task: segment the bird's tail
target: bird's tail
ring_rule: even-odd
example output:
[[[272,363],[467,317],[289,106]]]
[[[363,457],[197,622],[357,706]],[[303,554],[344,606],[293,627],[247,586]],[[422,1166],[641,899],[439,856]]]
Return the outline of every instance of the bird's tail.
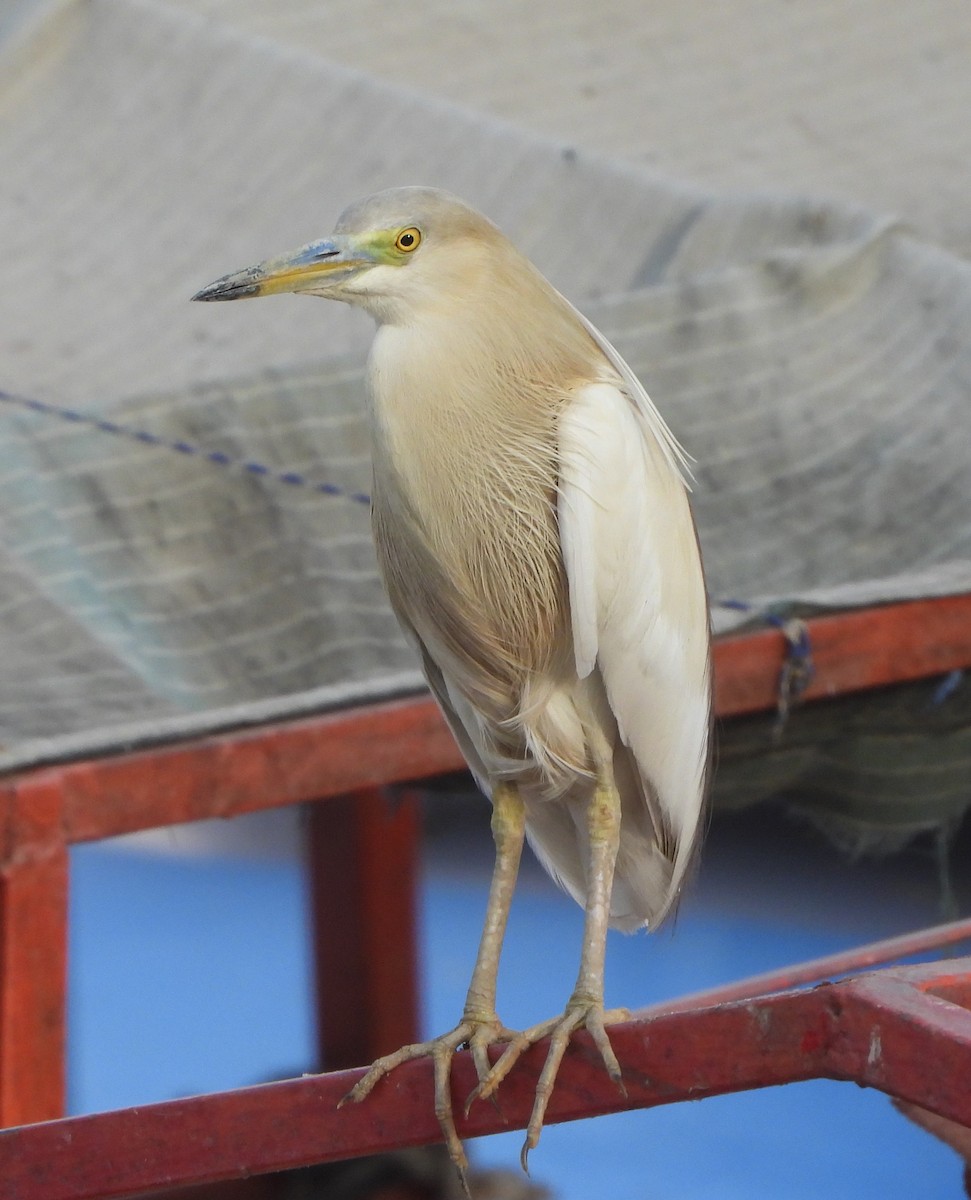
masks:
[[[616,863],[610,910],[610,926],[629,932],[644,926],[655,929],[676,905],[688,868],[697,855],[676,850],[674,840],[657,819],[658,807],[629,750],[619,743],[614,758],[614,781],[621,798],[621,843]],[[586,810],[592,796],[594,781],[579,781],[568,794],[551,801],[535,794],[526,796],[527,837],[535,853],[552,878],[583,907],[587,891],[586,866],[589,856]]]

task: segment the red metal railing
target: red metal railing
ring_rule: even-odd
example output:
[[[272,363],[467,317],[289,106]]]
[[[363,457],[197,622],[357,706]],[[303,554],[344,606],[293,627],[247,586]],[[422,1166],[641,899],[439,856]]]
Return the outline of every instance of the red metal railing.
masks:
[[[881,971],[815,987],[643,1016],[611,1028],[611,1040],[622,1065],[626,1096],[611,1083],[587,1034],[576,1034],[562,1066],[546,1119],[551,1123],[815,1078],[851,1081],[875,1088],[968,1126],[971,1118],[971,958]],[[418,1059],[399,1068],[362,1104],[337,1110],[337,1104],[363,1072],[354,1070],[0,1131],[0,1195],[18,1200],[102,1200],[143,1195],[159,1189],[207,1184],[439,1140],[430,1061]],[[526,1126],[546,1047],[541,1043],[528,1052],[502,1086],[501,1111],[483,1102],[462,1117],[462,1103],[477,1081],[468,1051],[457,1056],[453,1068],[453,1093],[460,1136],[472,1137]]]

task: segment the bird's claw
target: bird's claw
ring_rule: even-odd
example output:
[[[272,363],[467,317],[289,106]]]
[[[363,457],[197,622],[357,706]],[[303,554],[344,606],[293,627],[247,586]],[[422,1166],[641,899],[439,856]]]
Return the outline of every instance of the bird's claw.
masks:
[[[538,1084],[521,1154],[522,1169],[528,1174],[528,1154],[538,1144],[554,1083],[572,1033],[582,1027],[589,1031],[609,1076],[626,1096],[621,1070],[605,1027],[630,1018],[629,1009],[606,1010],[597,1001],[571,1001],[562,1015],[533,1026],[519,1034],[506,1028],[496,1019],[464,1019],[454,1030],[431,1041],[409,1045],[377,1060],[338,1105],[363,1101],[385,1075],[407,1061],[421,1057],[433,1058],[435,1111],[449,1155],[457,1170],[466,1196],[468,1160],[456,1129],[450,1091],[451,1065],[455,1052],[467,1044],[472,1056],[478,1081],[463,1107],[466,1116],[476,1099],[489,1099],[498,1108],[495,1092],[527,1048],[549,1036],[550,1044]],[[508,1043],[494,1065],[489,1063],[488,1048],[500,1040]]]
[[[434,1101],[435,1113],[450,1157],[458,1172],[465,1195],[470,1196],[467,1181],[468,1159],[456,1130],[450,1091],[451,1065],[455,1052],[465,1045],[469,1047],[480,1083],[492,1071],[487,1048],[496,1041],[507,1041],[519,1035],[502,1025],[498,1018],[484,1019],[465,1019],[450,1032],[427,1042],[408,1045],[375,1061],[367,1072],[341,1100],[337,1107],[363,1101],[385,1075],[404,1063],[420,1057],[432,1057],[434,1072]]]
[[[593,1040],[611,1080],[617,1084],[623,1095],[627,1096],[620,1067],[606,1031],[607,1025],[630,1019],[630,1011],[624,1008],[605,1011],[601,1003],[584,1001],[571,1002],[562,1015],[534,1026],[514,1037],[484,1079],[480,1076],[479,1084],[472,1092],[466,1104],[466,1113],[475,1099],[490,1099],[526,1049],[547,1037],[551,1039],[548,1052],[536,1089],[533,1106],[521,1154],[521,1165],[528,1175],[528,1154],[538,1144],[554,1083],[572,1033],[582,1027],[586,1028]]]

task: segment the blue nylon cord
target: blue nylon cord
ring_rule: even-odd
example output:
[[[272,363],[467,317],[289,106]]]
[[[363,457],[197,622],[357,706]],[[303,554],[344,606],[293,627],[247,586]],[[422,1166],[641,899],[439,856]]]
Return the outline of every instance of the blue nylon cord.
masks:
[[[222,467],[232,468],[285,485],[305,487],[316,493],[342,498],[358,504],[370,505],[370,496],[361,492],[353,492],[332,483],[315,481],[296,471],[279,471],[258,461],[238,458],[221,451],[208,449],[180,439],[169,439],[153,432],[84,413],[78,410],[31,398],[20,396],[0,390],[0,401],[21,409],[89,428],[100,432],[195,458],[203,462]]]

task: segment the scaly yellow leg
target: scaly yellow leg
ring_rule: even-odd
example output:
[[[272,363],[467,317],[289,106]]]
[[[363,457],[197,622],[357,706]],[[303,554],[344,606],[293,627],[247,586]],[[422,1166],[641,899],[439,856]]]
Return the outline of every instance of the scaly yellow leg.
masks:
[[[529,1151],[537,1145],[556,1076],[571,1035],[578,1028],[585,1027],[593,1038],[611,1078],[624,1090],[620,1068],[606,1032],[606,1026],[629,1017],[628,1009],[605,1011],[603,1001],[605,956],[611,891],[620,837],[621,803],[608,767],[598,772],[598,780],[587,810],[589,853],[584,933],[579,972],[575,988],[562,1015],[528,1029],[513,1039],[485,1079],[481,1079],[470,1100],[491,1097],[526,1048],[548,1036],[551,1040],[546,1060],[537,1085],[533,1107],[522,1152],[522,1165],[526,1170]]]
[[[500,956],[519,867],[525,832],[525,816],[523,803],[515,784],[502,784],[496,787],[493,797],[492,829],[496,848],[496,855],[482,934],[461,1021],[454,1030],[430,1041],[407,1046],[377,1060],[341,1103],[362,1101],[382,1077],[401,1064],[417,1057],[431,1056],[434,1062],[435,1084],[435,1111],[450,1155],[465,1182],[468,1160],[456,1131],[449,1087],[451,1062],[457,1049],[468,1042],[479,1080],[484,1081],[489,1074],[488,1046],[497,1040],[511,1040],[517,1035],[499,1022],[495,1009],[497,978]]]

